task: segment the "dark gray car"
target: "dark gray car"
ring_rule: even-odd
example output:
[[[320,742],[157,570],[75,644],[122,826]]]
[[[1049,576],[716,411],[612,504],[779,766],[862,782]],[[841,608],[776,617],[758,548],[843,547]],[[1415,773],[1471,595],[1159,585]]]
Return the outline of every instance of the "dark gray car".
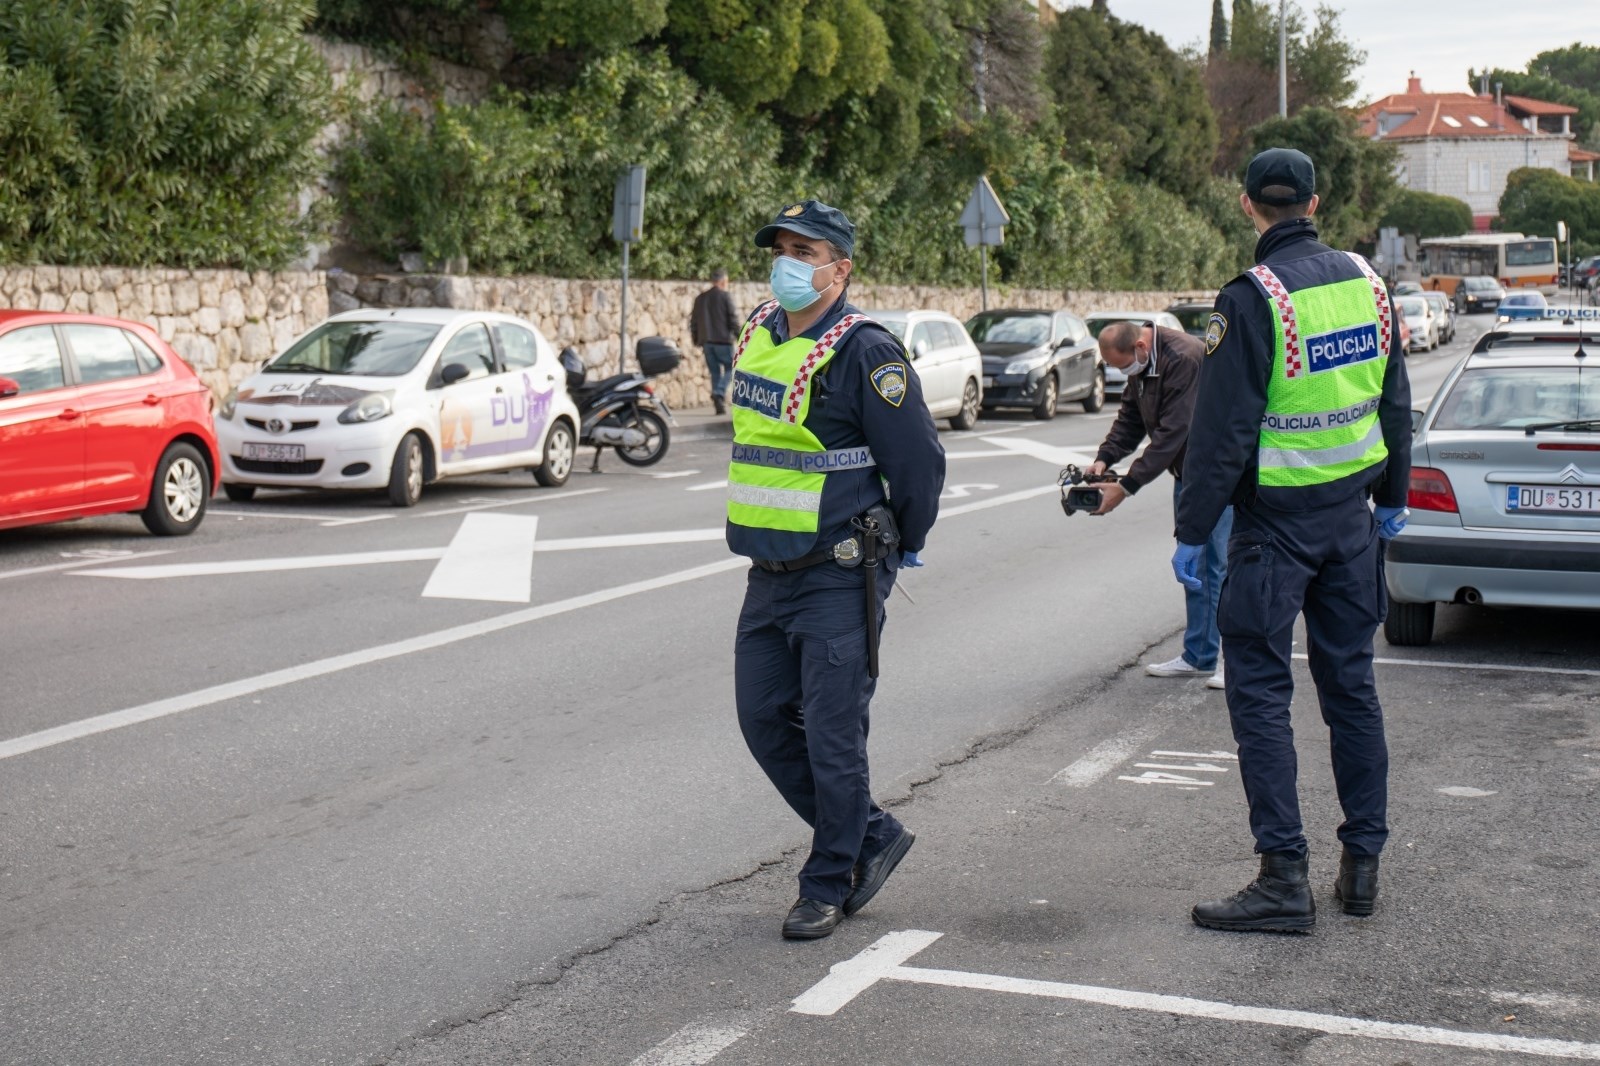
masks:
[[[1007,309],[981,312],[966,322],[966,328],[983,357],[984,377],[983,406],[1028,408],[1039,419],[1053,419],[1060,400],[1079,401],[1086,412],[1094,413],[1103,407],[1106,392],[1105,375],[1099,364],[1098,349],[1084,322],[1068,312],[1036,309]]]

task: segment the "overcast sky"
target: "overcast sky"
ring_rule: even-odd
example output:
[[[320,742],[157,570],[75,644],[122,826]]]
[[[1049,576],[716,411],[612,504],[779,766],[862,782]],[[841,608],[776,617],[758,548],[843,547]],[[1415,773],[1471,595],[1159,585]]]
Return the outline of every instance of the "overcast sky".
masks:
[[[1576,42],[1600,44],[1594,0],[1524,0],[1520,4],[1503,0],[1327,0],[1340,14],[1343,33],[1367,51],[1367,62],[1359,73],[1359,93],[1368,100],[1405,90],[1408,75],[1413,70],[1422,78],[1425,91],[1466,91],[1466,70],[1490,67],[1519,70],[1537,53]],[[1111,14],[1159,32],[1175,49],[1208,41],[1212,0],[1108,0]],[[1084,6],[1085,0],[1055,0],[1057,7]],[[1308,12],[1316,6],[1315,0],[1300,0],[1300,7]]]

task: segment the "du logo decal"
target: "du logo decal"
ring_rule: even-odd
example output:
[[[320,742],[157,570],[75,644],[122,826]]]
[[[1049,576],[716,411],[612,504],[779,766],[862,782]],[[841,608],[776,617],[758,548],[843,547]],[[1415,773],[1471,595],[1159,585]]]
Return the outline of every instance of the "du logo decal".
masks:
[[[780,419],[786,389],[784,385],[760,377],[743,370],[735,370],[732,390],[733,405],[750,410],[772,419]]]
[[[880,366],[871,372],[871,381],[874,388],[885,401],[897,408],[901,405],[907,390],[907,372],[903,363],[895,362]]]

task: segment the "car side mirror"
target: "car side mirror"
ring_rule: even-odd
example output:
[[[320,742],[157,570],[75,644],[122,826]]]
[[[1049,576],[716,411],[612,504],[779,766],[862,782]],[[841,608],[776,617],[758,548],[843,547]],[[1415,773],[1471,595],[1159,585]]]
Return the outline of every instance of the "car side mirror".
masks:
[[[1411,426],[1413,434],[1418,431],[1425,415],[1425,410],[1414,409],[1410,412],[1411,416]]]
[[[931,349],[931,345],[929,341],[924,338],[917,341],[912,350],[912,359],[919,358],[927,354]]]
[[[447,386],[458,382],[466,378],[471,374],[467,366],[457,363],[444,365],[440,375],[441,382]]]
[[[10,378],[0,377],[0,398],[6,398],[18,395],[21,391],[20,384],[16,381]]]

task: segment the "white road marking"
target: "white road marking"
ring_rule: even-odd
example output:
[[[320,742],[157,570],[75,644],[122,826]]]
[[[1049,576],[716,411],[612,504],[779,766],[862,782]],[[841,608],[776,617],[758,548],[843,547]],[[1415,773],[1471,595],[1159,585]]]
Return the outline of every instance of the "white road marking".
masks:
[[[628,1066],[702,1066],[748,1033],[746,1027],[693,1024],[681,1029],[649,1051],[633,1060]]]
[[[1492,663],[1470,663],[1377,657],[1373,660],[1375,664],[1427,667],[1467,670],[1482,670],[1600,677],[1600,670],[1588,669],[1526,666]],[[1309,657],[1303,653],[1294,653],[1293,659],[1306,661]]]
[[[748,559],[737,557],[490,618],[262,674],[90,718],[0,742],[0,760],[89,736],[211,705],[306,680],[381,661],[419,653],[570,612],[749,566]]]
[[[946,451],[945,456],[946,460],[1003,457],[1013,457],[1018,453],[1008,450],[997,449],[993,450],[962,451],[958,452]]]
[[[276,519],[310,521],[329,527],[388,520],[394,518],[394,514],[378,514],[343,518],[331,517],[327,514],[310,514],[271,510],[233,511],[211,508],[207,513],[214,516],[229,517],[271,518]]]
[[[729,483],[725,480],[721,480],[687,487],[686,491],[695,492],[726,488]]]
[[[0,572],[0,580],[41,573],[76,569],[103,564],[112,561],[120,561],[136,558],[143,558],[171,554],[170,550],[157,550],[147,552],[126,554],[113,557],[84,559],[72,562],[45,565]]]
[[[1498,794],[1492,790],[1483,790],[1467,786],[1447,786],[1436,789],[1437,792],[1453,797],[1466,798],[1481,798]]]
[[[1073,787],[1087,787],[1130,758],[1158,729],[1153,725],[1112,738],[1099,744],[1088,753],[1052,776],[1047,783],[1058,783]]]
[[[1222,751],[1215,751],[1202,753],[1166,750],[1154,750],[1149,754],[1153,756],[1200,759],[1206,760],[1217,759],[1229,760],[1238,762],[1238,755]]]
[[[466,513],[496,508],[546,502],[605,492],[606,488],[591,488],[551,493],[545,493],[487,502],[476,503],[464,506],[415,513],[409,517],[422,519]]]
[[[664,480],[697,475],[701,472],[698,470],[685,470],[683,471],[665,472],[648,475],[654,479],[659,479]]]
[[[1176,774],[1148,770],[1145,774],[1135,776],[1119,775],[1117,780],[1132,783],[1183,786],[1183,790],[1192,790],[1199,787],[1210,787],[1214,785],[1214,781],[1192,778]]]
[[[1148,993],[1115,988],[1035,980],[949,970],[916,968],[903,965],[910,957],[939,938],[942,934],[922,931],[890,933],[853,958],[834,965],[829,975],[795,1000],[790,1012],[829,1017],[880,980],[886,980],[1059,999],[1154,1013],[1309,1030],[1332,1035],[1570,1059],[1600,1060],[1600,1044],[1456,1030],[1294,1010],[1246,1006],[1187,997]]]
[[[940,509],[939,516],[945,518],[1022,501],[1045,495],[1059,495],[1059,487],[1051,484],[957,506]]]
[[[1071,449],[1049,445],[1029,439],[995,439],[991,437],[983,437],[984,441],[997,447],[1045,461],[1059,469],[1069,464],[1086,465],[1093,462],[1093,454]]]
[[[544,541],[539,543],[537,551],[550,551],[584,550],[594,548],[618,548],[652,546],[665,544],[725,542],[726,532],[722,527],[706,529],[607,535]]]
[[[465,516],[459,529],[433,571],[421,595],[425,598],[463,599],[499,602],[526,603],[531,601],[532,564],[538,525],[538,516],[496,515],[473,513]]]
[[[952,499],[965,498],[972,495],[972,490],[983,491],[991,491],[998,488],[998,485],[987,483],[967,483],[963,484],[946,485],[941,495],[941,499]]]
[[[1210,763],[1177,764],[1151,763],[1134,763],[1134,768],[1177,771],[1227,773],[1229,768]]]

